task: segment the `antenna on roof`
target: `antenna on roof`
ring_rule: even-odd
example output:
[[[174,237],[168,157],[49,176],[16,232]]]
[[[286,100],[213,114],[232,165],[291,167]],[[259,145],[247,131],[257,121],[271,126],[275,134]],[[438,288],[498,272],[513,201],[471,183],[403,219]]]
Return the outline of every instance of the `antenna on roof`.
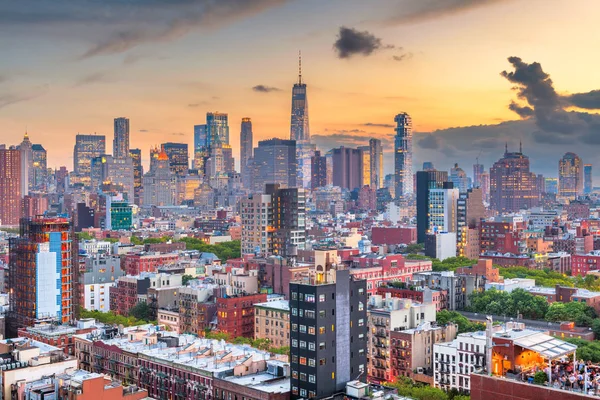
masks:
[[[299,72],[298,79],[300,86],[302,83],[302,74],[301,57],[301,50],[299,50]]]

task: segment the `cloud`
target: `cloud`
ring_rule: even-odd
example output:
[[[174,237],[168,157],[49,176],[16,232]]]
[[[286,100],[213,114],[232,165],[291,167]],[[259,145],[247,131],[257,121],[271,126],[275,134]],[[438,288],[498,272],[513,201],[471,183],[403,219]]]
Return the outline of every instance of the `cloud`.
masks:
[[[410,0],[405,0],[397,6],[397,10],[392,11],[392,16],[385,19],[387,23],[393,25],[422,22],[425,21],[462,13],[472,9],[487,6],[498,3],[504,3],[512,0],[420,0],[416,1]]]
[[[47,93],[49,89],[49,85],[44,85],[36,87],[17,93],[8,93],[0,94],[0,109],[4,108],[11,105],[21,102],[32,100],[43,95]]]
[[[139,129],[138,133],[139,132],[146,133],[150,131],[147,129]]]
[[[114,81],[108,72],[96,72],[84,76],[75,82],[73,86],[78,87],[93,84],[102,83],[106,83]]]
[[[5,75],[0,74],[0,84],[5,82],[8,81],[8,77]]]
[[[441,145],[441,143],[440,139],[436,136],[431,134],[426,134],[418,140],[417,141],[418,146],[424,149],[439,149]]]
[[[394,128],[395,126],[396,125],[381,123],[377,123],[368,122],[361,124],[361,126],[376,127],[390,128]]]
[[[173,136],[185,136],[185,133],[181,132],[174,132],[170,134]]]
[[[406,61],[412,58],[413,57],[413,53],[408,52],[399,55],[395,55],[391,58],[395,61],[402,62],[402,61]]]
[[[580,93],[569,95],[565,97],[568,102],[573,106],[584,109],[600,109],[600,90],[593,90],[586,93]]]
[[[337,52],[338,58],[349,58],[355,55],[369,56],[374,52],[382,47],[382,40],[367,31],[359,31],[353,28],[342,26],[339,30],[336,42],[334,44],[334,48]]]
[[[263,93],[277,92],[281,91],[281,89],[276,87],[268,86],[260,84],[253,87],[252,86],[252,90],[256,92]]]
[[[357,129],[349,130],[326,130],[327,134],[312,134],[311,138],[318,148],[325,151],[342,146],[355,148],[360,146],[364,146],[368,145],[370,139],[375,138],[381,140],[384,147],[388,147],[393,145],[393,135],[382,135]]]

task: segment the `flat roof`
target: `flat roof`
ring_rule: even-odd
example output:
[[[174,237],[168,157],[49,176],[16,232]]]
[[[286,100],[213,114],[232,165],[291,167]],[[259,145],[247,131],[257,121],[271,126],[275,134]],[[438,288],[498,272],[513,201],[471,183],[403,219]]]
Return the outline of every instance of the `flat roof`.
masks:
[[[536,352],[549,359],[556,359],[572,353],[578,349],[576,345],[569,343],[540,332],[539,333],[516,339],[513,344]]]
[[[259,303],[255,303],[254,306],[256,307],[265,308],[289,312],[290,310],[289,301],[287,300],[276,300],[272,301]]]
[[[291,379],[288,377],[277,377],[268,373],[264,372],[260,373],[242,376],[235,376],[223,378],[223,380],[231,383],[247,387],[264,392],[271,393],[285,393],[290,391],[291,385]]]

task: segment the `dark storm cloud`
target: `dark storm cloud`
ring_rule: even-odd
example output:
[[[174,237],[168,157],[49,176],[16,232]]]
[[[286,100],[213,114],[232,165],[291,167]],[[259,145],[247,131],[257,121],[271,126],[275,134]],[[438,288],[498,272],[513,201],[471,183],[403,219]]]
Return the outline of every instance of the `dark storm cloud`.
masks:
[[[439,149],[441,141],[440,141],[439,137],[432,134],[428,134],[424,135],[419,139],[417,141],[418,146],[424,149]]]
[[[252,90],[256,92],[263,93],[278,92],[282,90],[280,88],[263,85],[261,84],[262,85],[257,85],[253,87],[252,86]]]
[[[507,2],[511,0],[420,0],[416,1],[412,0],[403,0],[392,12],[392,16],[386,19],[386,22],[390,24],[400,24],[420,22],[457,14],[476,8],[498,3]]]
[[[368,56],[382,47],[382,40],[371,33],[367,31],[359,31],[353,28],[342,26],[339,30],[336,42],[333,44],[339,58],[349,58],[355,55],[359,55]]]
[[[566,96],[565,97],[571,105],[579,108],[588,109],[600,109],[600,90],[595,90],[585,93],[578,93]]]
[[[373,127],[392,128],[396,127],[395,126],[391,124],[366,122],[368,123],[365,123],[361,124],[362,126]]]

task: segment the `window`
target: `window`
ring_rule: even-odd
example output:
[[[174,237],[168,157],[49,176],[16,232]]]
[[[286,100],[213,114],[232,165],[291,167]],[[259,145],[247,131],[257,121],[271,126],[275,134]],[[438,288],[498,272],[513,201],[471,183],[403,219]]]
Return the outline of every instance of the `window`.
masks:
[[[298,395],[298,387],[296,386],[292,386],[292,394],[297,395]]]
[[[292,314],[293,316],[297,316],[298,311],[297,308],[292,308]]]
[[[324,334],[326,332],[325,327],[321,326],[323,327],[319,327],[319,334]]]
[[[314,319],[315,317],[315,311],[313,310],[305,310],[305,317],[308,318]]]
[[[319,361],[319,365],[322,366],[326,365],[326,358],[321,358]]]
[[[326,343],[324,342],[320,342],[319,344],[319,348],[320,350],[324,350],[326,347]]]
[[[305,341],[300,341],[300,346],[298,347],[302,348],[306,348],[307,346],[307,342]]]
[[[306,294],[305,299],[306,302],[313,303],[315,302],[315,295],[311,294]]]
[[[306,325],[301,325],[299,326],[300,330],[299,328],[300,333],[306,333],[307,330]]]
[[[292,378],[294,379],[298,379],[298,371],[294,371],[296,370],[292,371]]]
[[[315,344],[315,342],[309,342],[308,345],[309,350],[310,350],[314,351],[316,347]]]
[[[315,327],[313,326],[309,326],[308,329],[308,333],[311,335],[315,335]]]
[[[315,367],[316,364],[315,359],[310,358],[308,361],[308,365],[311,367]]]
[[[364,326],[364,319],[359,319],[358,324],[360,326]]]
[[[302,381],[306,381],[307,378],[307,374],[302,372],[299,375],[299,379]]]
[[[295,332],[298,330],[298,324],[293,323],[291,329],[292,327],[292,331]]]
[[[305,397],[307,396],[307,392],[306,389],[301,389],[300,391],[300,395],[301,397]]]
[[[305,357],[300,357],[299,362],[302,365],[306,365],[307,363],[307,358]]]
[[[297,300],[297,297],[298,293],[296,292],[292,292],[291,295],[292,300]]]
[[[326,311],[324,310],[320,310],[319,313],[319,317],[321,318],[325,318],[326,316]]]
[[[309,381],[310,383],[314,383],[316,382],[316,378],[315,375],[309,375]]]
[[[298,347],[298,343],[297,339],[292,339],[292,347]]]
[[[292,363],[298,363],[298,356],[296,355],[292,355]]]
[[[326,296],[325,298],[325,294],[321,294],[320,296],[319,294],[319,302],[325,302]]]

